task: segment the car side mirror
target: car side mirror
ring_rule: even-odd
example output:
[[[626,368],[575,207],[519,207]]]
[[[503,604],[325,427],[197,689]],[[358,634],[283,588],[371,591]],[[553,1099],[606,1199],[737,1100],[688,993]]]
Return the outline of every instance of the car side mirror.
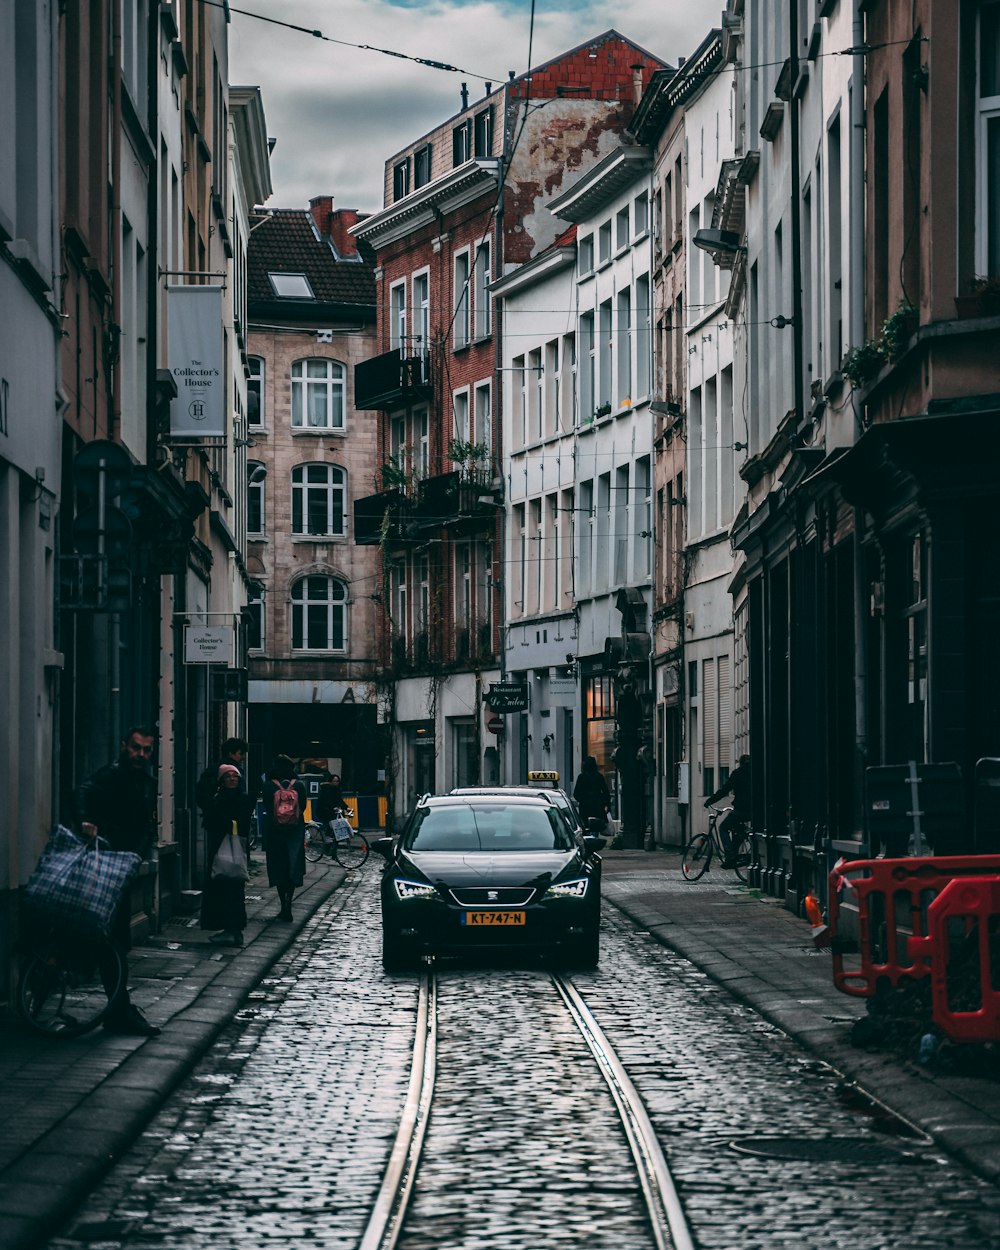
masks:
[[[587,818],[587,830],[591,833],[598,834],[602,833],[606,827],[606,821],[601,818],[592,816]]]
[[[589,835],[584,836],[584,845],[588,855],[597,852],[605,848],[607,844],[607,839],[603,837]]]
[[[372,851],[373,851],[389,862],[394,858],[395,844],[394,839],[386,836],[375,839],[370,844]]]

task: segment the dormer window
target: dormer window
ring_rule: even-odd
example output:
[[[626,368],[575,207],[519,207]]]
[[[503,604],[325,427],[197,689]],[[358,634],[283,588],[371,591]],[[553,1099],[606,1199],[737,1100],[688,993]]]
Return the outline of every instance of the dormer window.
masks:
[[[431,158],[432,152],[431,145],[428,144],[414,152],[414,189],[420,188],[431,181]]]
[[[298,299],[315,299],[314,293],[306,276],[299,273],[269,273],[268,276],[272,287],[276,295],[281,298]]]

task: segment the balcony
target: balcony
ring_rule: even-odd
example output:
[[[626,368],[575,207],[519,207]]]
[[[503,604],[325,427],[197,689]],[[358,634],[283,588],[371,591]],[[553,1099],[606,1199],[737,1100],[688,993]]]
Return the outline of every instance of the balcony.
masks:
[[[398,348],[358,363],[355,367],[354,390],[355,409],[364,410],[387,410],[430,399],[432,395],[427,358],[420,355],[405,358]]]
[[[492,479],[488,470],[465,468],[427,478],[418,483],[417,503],[413,519],[415,528],[425,533],[442,527],[455,528],[463,532],[474,532],[489,527],[498,515],[498,501],[495,496]]]
[[[355,500],[354,506],[354,542],[359,545],[384,545],[390,548],[401,545],[408,541],[411,528],[410,520],[413,514],[413,503],[397,488]]]

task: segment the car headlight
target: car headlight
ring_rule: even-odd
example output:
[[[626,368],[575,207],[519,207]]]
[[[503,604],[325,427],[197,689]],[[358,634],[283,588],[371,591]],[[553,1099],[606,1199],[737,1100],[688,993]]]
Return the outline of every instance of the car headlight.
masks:
[[[428,883],[396,878],[393,883],[398,897],[402,902],[409,899],[434,897],[437,893],[436,887]]]
[[[553,884],[549,887],[544,896],[546,898],[553,898],[558,897],[582,899],[586,895],[589,883],[589,878],[582,878]]]

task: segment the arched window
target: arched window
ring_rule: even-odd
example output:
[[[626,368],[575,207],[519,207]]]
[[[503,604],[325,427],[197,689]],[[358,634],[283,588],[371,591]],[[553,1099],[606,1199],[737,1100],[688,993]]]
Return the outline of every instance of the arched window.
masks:
[[[265,465],[259,462],[247,461],[247,536],[262,536],[266,533],[265,488],[267,469]]]
[[[345,367],[338,362],[322,358],[294,361],[291,373],[292,401],[292,428],[344,430],[345,426]]]
[[[295,583],[291,590],[292,632],[292,650],[323,651],[347,651],[346,628],[347,588],[345,584],[332,576],[310,575]]]
[[[252,428],[263,427],[265,423],[264,388],[265,382],[265,362],[263,358],[258,356],[249,356],[247,362],[248,375],[247,384],[247,418],[248,426]]]
[[[343,536],[346,532],[346,474],[342,468],[320,462],[296,466],[292,471],[292,535]]]

